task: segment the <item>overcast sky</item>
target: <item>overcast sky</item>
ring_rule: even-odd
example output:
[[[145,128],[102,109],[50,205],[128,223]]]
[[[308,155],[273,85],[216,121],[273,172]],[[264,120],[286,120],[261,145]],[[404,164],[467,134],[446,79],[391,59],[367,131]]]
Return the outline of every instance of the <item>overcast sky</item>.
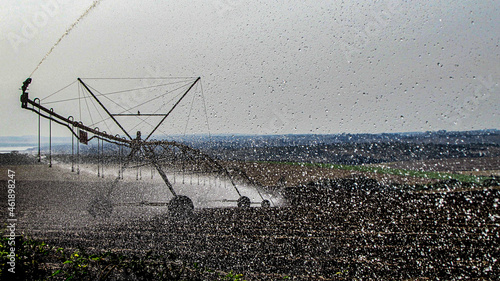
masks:
[[[211,134],[286,134],[367,133],[500,128],[499,108],[500,100],[500,0],[462,1],[273,1],[207,0],[201,1],[103,0],[64,37],[33,75],[30,97],[44,97],[81,77],[138,77],[201,76]],[[28,1],[0,0],[0,72],[1,136],[37,134],[36,114],[21,109],[19,99],[21,85],[64,32],[78,19],[93,2],[89,1]],[[194,133],[206,133],[205,116],[189,121]],[[56,130],[56,134],[64,136],[69,134],[63,130]],[[168,129],[168,133],[183,133]]]

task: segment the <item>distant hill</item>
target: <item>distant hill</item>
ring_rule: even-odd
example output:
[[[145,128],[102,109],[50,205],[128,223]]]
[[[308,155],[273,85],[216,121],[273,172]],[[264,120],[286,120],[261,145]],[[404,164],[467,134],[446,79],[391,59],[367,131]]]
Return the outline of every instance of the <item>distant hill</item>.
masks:
[[[500,130],[492,129],[490,130],[464,131],[465,132],[447,131],[399,133],[365,134],[293,135],[224,135],[208,136],[204,135],[186,136],[155,136],[155,139],[163,139],[177,141],[202,150],[216,158],[223,160],[258,161],[281,161],[349,164],[354,165],[401,161],[458,158],[495,157],[500,156]],[[35,148],[38,143],[37,136],[26,136],[22,137],[0,137],[0,146],[16,146],[30,144]],[[53,138],[52,153],[71,153],[71,138]],[[87,145],[80,145],[80,152],[84,154],[91,153],[96,153],[96,143],[91,143]],[[106,144],[106,152],[116,154],[117,146],[113,144]],[[42,150],[48,151],[47,143],[49,139],[43,138],[42,143]]]
[[[210,139],[176,139],[195,147],[202,149],[216,158],[227,160],[254,161],[278,161],[328,163],[356,165],[403,161],[460,158],[495,157],[500,156],[500,130],[484,130],[482,131],[452,132],[447,131],[383,134],[348,134],[326,135],[286,135],[264,136],[215,136]]]
[[[398,142],[419,143],[466,144],[500,144],[500,130],[494,129],[489,129],[485,130],[463,131],[435,131],[400,133],[362,134],[298,134],[276,135],[219,135],[209,136],[205,135],[183,136],[178,135],[170,136],[165,136],[157,135],[152,138],[162,140],[163,139],[176,141],[191,145],[195,147],[229,147],[233,148],[254,147],[285,146],[294,146],[323,144],[346,143]],[[38,137],[31,135],[29,136],[0,136],[0,146],[38,145]],[[52,137],[52,144],[71,144],[71,137]],[[42,135],[41,139],[42,145],[48,143],[49,138]]]
[[[500,145],[500,130],[492,129],[487,130],[465,131],[446,131],[399,133],[361,134],[329,134],[319,135],[315,134],[293,135],[218,135],[209,137],[207,136],[189,136],[157,137],[157,139],[167,139],[182,142],[200,148],[230,148],[261,147],[315,145],[322,145],[346,143],[372,143],[376,142],[381,143],[395,142],[414,143],[453,144],[477,144]]]

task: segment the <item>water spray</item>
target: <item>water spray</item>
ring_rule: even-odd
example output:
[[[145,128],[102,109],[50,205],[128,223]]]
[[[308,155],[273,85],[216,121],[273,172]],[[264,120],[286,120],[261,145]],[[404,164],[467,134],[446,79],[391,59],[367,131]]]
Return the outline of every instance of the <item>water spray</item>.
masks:
[[[67,36],[80,21],[89,14],[89,12],[95,8],[102,0],[95,0],[92,4],[70,27],[66,29],[66,30],[63,34],[55,43],[51,48],[45,55],[38,64],[33,71],[29,76],[30,77],[34,76],[33,75],[39,67],[44,61],[52,52],[55,48],[62,40],[63,38]]]

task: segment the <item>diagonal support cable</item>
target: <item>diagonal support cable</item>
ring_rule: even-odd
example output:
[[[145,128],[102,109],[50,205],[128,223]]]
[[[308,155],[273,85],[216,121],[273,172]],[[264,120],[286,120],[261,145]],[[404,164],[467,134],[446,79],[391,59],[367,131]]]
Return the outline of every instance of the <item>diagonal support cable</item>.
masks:
[[[77,79],[85,88],[94,98],[105,111],[119,127],[132,141],[132,138],[128,133],[122,126],[113,116],[107,109],[94,94],[83,81],[79,78]]]
[[[188,93],[201,78],[202,77],[198,77],[190,86],[182,96],[174,105],[170,110],[162,119],[149,135],[146,137],[144,141],[147,141],[164,121],[177,106]]]

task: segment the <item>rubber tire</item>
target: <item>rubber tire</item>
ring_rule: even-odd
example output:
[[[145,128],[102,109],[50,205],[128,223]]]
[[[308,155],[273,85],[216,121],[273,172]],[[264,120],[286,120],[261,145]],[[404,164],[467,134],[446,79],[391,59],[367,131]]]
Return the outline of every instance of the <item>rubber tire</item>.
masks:
[[[249,208],[251,203],[250,199],[249,198],[245,196],[241,196],[237,201],[237,206],[240,208]]]
[[[269,200],[263,200],[261,204],[261,207],[264,208],[270,208],[271,206],[271,204]]]
[[[194,210],[194,205],[192,201],[189,197],[182,195],[176,195],[168,204],[168,209],[170,217],[175,218],[184,218],[188,217],[192,215]]]
[[[95,197],[90,202],[87,210],[92,217],[97,218],[97,217],[108,218],[112,213],[113,209],[113,205],[109,197]]]

